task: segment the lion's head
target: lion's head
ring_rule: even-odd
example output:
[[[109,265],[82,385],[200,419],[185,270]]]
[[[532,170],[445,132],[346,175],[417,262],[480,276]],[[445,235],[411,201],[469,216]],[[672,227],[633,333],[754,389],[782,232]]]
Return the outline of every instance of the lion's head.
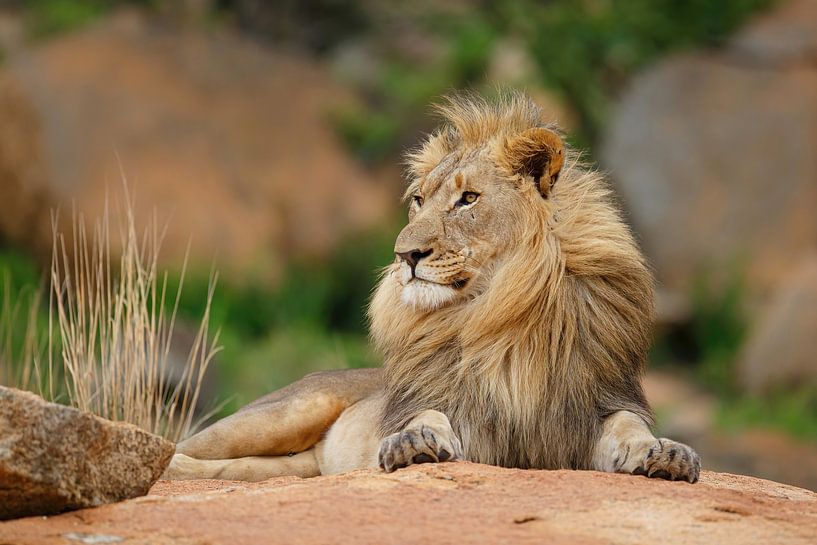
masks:
[[[477,102],[452,100],[448,105],[439,108],[451,123],[429,139],[421,149],[410,155],[409,171],[412,181],[405,195],[409,205],[409,222],[396,239],[395,252],[398,258],[389,274],[389,280],[399,283],[402,303],[419,310],[430,310],[464,301],[478,295],[490,281],[495,267],[503,262],[550,207],[547,202],[564,162],[564,147],[561,137],[551,128],[536,126],[538,112],[530,102],[517,97],[514,104],[503,110],[497,108],[486,111],[485,105]]]
[[[395,241],[396,260],[385,271],[369,308],[372,338],[385,357],[387,403],[380,431],[384,434],[399,430],[412,416],[425,409],[436,409],[449,416],[463,443],[468,459],[517,467],[587,467],[589,447],[603,416],[625,408],[651,418],[639,383],[651,335],[652,277],[628,228],[622,220],[602,175],[584,166],[530,100],[518,94],[492,102],[472,97],[455,97],[439,108],[446,122],[408,159],[409,222]]]

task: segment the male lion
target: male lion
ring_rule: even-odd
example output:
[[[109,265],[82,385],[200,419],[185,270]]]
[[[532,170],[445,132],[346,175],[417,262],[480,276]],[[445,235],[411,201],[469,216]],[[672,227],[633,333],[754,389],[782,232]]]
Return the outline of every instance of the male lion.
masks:
[[[180,444],[165,478],[215,478],[257,481],[280,475],[314,476],[379,466],[388,472],[411,464],[464,460],[511,467],[593,469],[696,482],[701,467],[698,455],[686,445],[652,436],[652,415],[640,384],[650,337],[653,304],[652,277],[629,231],[611,200],[611,194],[601,174],[583,167],[555,129],[543,123],[540,110],[524,96],[513,95],[491,103],[474,97],[456,97],[439,107],[446,123],[409,157],[409,222],[395,241],[396,260],[385,271],[370,304],[371,337],[386,359],[383,369],[334,371],[314,374],[256,401]]]

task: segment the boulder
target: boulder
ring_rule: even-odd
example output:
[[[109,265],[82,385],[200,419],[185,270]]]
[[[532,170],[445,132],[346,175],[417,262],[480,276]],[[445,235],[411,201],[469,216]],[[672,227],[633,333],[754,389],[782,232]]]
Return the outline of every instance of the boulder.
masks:
[[[699,544],[813,544],[817,529],[817,494],[803,489],[745,476],[704,472],[699,483],[693,484],[587,471],[542,471],[509,469],[459,462],[413,466],[390,474],[372,470],[310,479],[280,478],[254,484],[213,481],[159,482],[147,497],[58,517],[23,519],[0,524],[0,535],[10,542],[42,545],[72,543],[136,543],[323,544],[437,543],[442,544],[499,543],[532,544],[672,543]]]
[[[129,424],[116,423],[64,406],[47,402],[34,394],[0,386],[0,520],[33,515],[44,515],[109,503],[144,495],[167,467],[174,451],[172,443]]]
[[[752,21],[735,36],[731,40],[729,49],[736,54],[749,56],[754,62],[783,63],[812,63],[817,51],[817,3],[812,0],[788,0],[778,3],[774,11],[765,16],[761,16]]]
[[[108,193],[111,201],[112,226],[116,228],[122,191],[121,168],[135,197],[139,229],[152,220],[155,211],[160,227],[169,222],[162,258],[178,268],[190,241],[192,262],[207,270],[213,261],[224,273],[247,273],[271,278],[288,258],[323,255],[348,233],[377,226],[389,213],[394,189],[378,181],[347,154],[329,122],[331,111],[349,97],[331,78],[325,68],[307,56],[267,48],[227,30],[173,27],[145,19],[139,12],[125,10],[78,31],[30,46],[23,43],[7,52],[0,73],[0,112],[5,120],[0,133],[0,237],[36,249],[47,258],[51,249],[50,209],[61,207],[63,227],[71,221],[72,203],[89,218],[101,218]]]
[[[813,64],[817,32],[817,17],[813,0],[782,2],[774,11],[762,15],[721,50],[673,55],[637,76],[623,95],[602,146],[602,165],[609,169],[661,282],[670,291],[687,295],[700,271],[740,270],[745,273],[751,301],[764,301],[788,275],[791,262],[817,246],[817,158],[813,152],[817,147],[817,65]]]
[[[813,253],[792,264],[792,273],[782,284],[771,303],[758,319],[738,360],[737,371],[739,380],[744,389],[759,394],[766,393],[772,388],[789,387],[804,383],[817,384],[817,254]]]

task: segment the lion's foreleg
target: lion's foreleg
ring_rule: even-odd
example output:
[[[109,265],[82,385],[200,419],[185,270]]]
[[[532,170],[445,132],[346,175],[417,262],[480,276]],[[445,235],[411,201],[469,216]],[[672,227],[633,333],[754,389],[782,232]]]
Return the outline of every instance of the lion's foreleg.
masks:
[[[413,464],[452,461],[464,458],[460,440],[455,434],[448,418],[443,413],[433,410],[426,410],[410,421],[406,428],[383,439],[380,445],[378,457],[379,465],[387,472]]]
[[[605,419],[600,437],[594,450],[593,468],[601,471],[638,474],[673,480],[685,480],[693,483],[697,481],[700,473],[700,459],[696,452],[686,445],[665,438],[657,439],[642,418],[630,411],[618,411]]]
[[[162,479],[181,480],[206,479],[218,479],[257,482],[280,476],[296,476],[305,478],[319,475],[320,472],[314,449],[309,450],[290,456],[254,456],[231,459],[213,460],[200,460],[181,454],[176,454],[163,475]]]

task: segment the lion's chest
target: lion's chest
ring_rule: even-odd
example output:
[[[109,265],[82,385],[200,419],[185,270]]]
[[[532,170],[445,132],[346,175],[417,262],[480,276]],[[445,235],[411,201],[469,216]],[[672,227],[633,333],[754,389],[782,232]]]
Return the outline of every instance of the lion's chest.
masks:
[[[547,398],[544,393],[540,396],[529,396],[524,399],[502,398],[492,395],[444,404],[443,413],[448,415],[454,429],[462,441],[466,458],[471,461],[507,467],[552,469],[563,468],[587,468],[589,447],[588,440],[591,435],[585,430],[588,420],[593,415],[568,415],[570,402],[559,403]]]

